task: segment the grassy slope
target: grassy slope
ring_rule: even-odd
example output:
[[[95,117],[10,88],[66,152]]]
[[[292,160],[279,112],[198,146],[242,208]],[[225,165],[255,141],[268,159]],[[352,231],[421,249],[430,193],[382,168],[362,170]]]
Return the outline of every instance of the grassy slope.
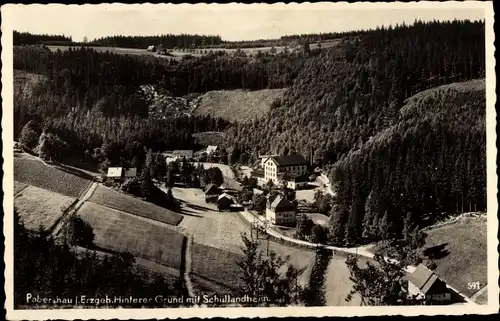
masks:
[[[252,91],[238,90],[233,90],[227,91],[223,90],[207,92],[202,97],[199,105],[193,114],[202,115],[206,115],[217,116],[232,121],[250,121],[264,116],[269,110],[271,105],[276,99],[280,99],[283,95],[285,89],[267,89],[263,90]]]
[[[478,290],[468,290],[468,283],[479,281],[482,287],[487,284],[487,229],[486,220],[469,218],[461,220],[455,223],[429,230],[426,242],[426,248],[445,244],[444,251],[450,253],[437,261],[437,265],[436,274],[442,278],[449,284],[455,288],[468,296],[472,296]]]
[[[121,252],[127,251],[134,255],[160,264],[178,269],[180,268],[182,255],[182,247],[184,235],[172,229],[145,221],[126,213],[89,202],[86,202],[78,212],[78,215],[92,227],[95,234],[94,244],[99,247],[106,250]]]
[[[18,211],[25,227],[29,230],[36,231],[40,228],[44,231],[48,230],[57,222],[64,212],[75,200],[75,198],[70,197],[32,186],[28,186],[17,195],[14,200],[14,204]]]
[[[98,187],[89,200],[97,204],[121,211],[123,211],[171,225],[177,225],[182,220],[182,216],[172,211],[129,195],[116,191],[110,188],[99,185]]]
[[[78,198],[89,188],[91,181],[79,177],[62,171],[50,166],[45,165],[43,162],[26,158],[22,158],[14,157],[14,179],[17,181],[44,189],[70,197]]]

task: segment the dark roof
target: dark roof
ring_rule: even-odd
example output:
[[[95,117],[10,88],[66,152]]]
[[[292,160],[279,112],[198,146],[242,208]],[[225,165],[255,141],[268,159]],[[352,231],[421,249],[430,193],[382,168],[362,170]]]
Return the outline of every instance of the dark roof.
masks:
[[[220,191],[218,187],[213,184],[210,184],[206,186],[205,191],[204,189],[205,194],[216,194],[220,193]]]
[[[437,276],[430,270],[425,266],[423,264],[419,264],[416,268],[412,273],[407,274],[406,279],[414,285],[418,287],[423,294],[427,294],[434,284],[439,280]]]
[[[295,209],[295,205],[291,202],[282,196],[280,195],[278,195],[273,201],[270,206],[271,209],[276,211],[277,210],[286,210]]]
[[[281,180],[282,178],[283,180],[284,176],[287,176],[287,181],[302,182],[304,182],[309,181],[309,177],[308,174],[297,175],[292,173],[286,172],[282,173],[279,173],[278,176]]]
[[[279,166],[286,166],[301,165],[305,165],[307,164],[303,156],[299,155],[287,155],[285,156],[275,156],[271,157],[278,165]]]
[[[263,178],[264,176],[264,171],[259,169],[256,169],[252,171],[251,174],[252,177],[259,177]]]

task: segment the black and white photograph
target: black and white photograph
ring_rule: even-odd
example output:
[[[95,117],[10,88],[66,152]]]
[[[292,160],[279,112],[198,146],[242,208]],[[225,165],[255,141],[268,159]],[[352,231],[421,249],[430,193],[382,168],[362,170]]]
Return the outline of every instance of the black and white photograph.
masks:
[[[493,11],[492,2],[469,1],[436,3],[182,4],[2,5],[2,117],[6,307],[9,319],[137,318],[197,316],[228,316],[229,309],[239,316],[335,316],[492,313],[498,310],[496,131]]]

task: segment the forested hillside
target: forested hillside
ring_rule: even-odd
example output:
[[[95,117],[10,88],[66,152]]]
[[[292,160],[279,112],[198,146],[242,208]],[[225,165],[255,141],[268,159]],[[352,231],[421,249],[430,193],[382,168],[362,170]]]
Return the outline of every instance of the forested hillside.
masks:
[[[307,156],[312,148],[316,162],[322,159],[324,163],[334,163],[353,148],[358,147],[372,136],[391,125],[398,119],[398,111],[405,99],[422,90],[448,83],[483,77],[485,68],[484,43],[484,23],[457,21],[449,23],[432,22],[428,23],[418,22],[413,25],[370,31],[358,36],[358,40],[345,43],[339,48],[322,50],[320,54],[309,57],[285,95],[280,107],[272,109],[266,118],[251,124],[237,124],[229,132],[227,145],[239,147],[236,152],[255,149],[263,153],[284,153],[293,150]]]
[[[441,217],[442,212],[446,215],[471,211],[484,211],[486,207],[486,178],[485,83],[482,79],[442,86],[422,92],[412,97],[400,111],[398,120],[396,124],[382,131],[359,148],[340,160],[332,171],[332,177],[336,183],[337,201],[330,218],[334,240],[342,245],[345,237],[348,243],[358,242],[362,238],[367,241],[402,237],[409,225],[422,227],[433,223]]]

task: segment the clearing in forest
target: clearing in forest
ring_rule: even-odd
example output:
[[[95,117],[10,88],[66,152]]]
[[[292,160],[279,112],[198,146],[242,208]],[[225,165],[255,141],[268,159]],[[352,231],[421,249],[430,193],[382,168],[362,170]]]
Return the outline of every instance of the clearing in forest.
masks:
[[[282,99],[285,89],[268,89],[252,91],[242,90],[227,90],[211,91],[204,94],[201,99],[198,107],[193,113],[197,115],[209,115],[215,117],[219,117],[231,121],[237,121],[241,122],[250,121],[264,117],[270,109],[272,104],[276,101]]]

